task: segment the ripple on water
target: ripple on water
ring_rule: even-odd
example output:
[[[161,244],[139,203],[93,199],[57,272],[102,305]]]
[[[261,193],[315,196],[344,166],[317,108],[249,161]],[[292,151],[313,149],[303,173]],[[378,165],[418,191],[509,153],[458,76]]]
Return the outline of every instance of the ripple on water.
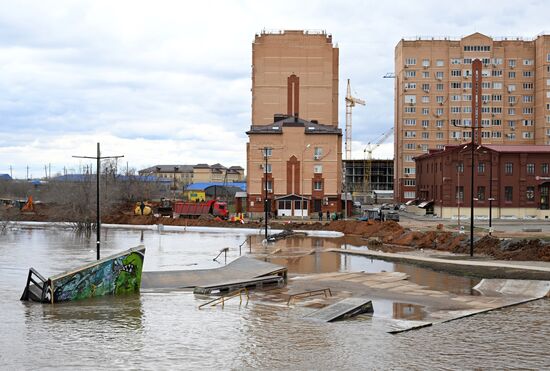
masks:
[[[0,363],[7,369],[41,369],[45,368],[84,369],[112,368],[119,369],[235,369],[248,368],[271,369],[503,369],[515,368],[544,369],[550,364],[548,353],[550,299],[546,299],[397,335],[384,334],[382,327],[366,315],[359,320],[328,323],[302,320],[305,309],[289,308],[250,302],[247,306],[230,301],[224,308],[196,309],[203,301],[189,292],[149,293],[50,306],[19,302],[28,267],[35,266],[41,271],[54,273],[88,259],[94,242],[78,238],[66,231],[36,230],[0,236],[0,289],[3,295],[0,305]],[[196,263],[198,268],[217,266],[212,260],[222,246],[231,246],[229,260],[238,256],[238,246],[245,239],[246,235],[171,234],[161,235],[146,230],[144,237],[147,248],[146,269],[172,269],[181,265]],[[104,240],[106,254],[133,246],[139,242],[140,231],[110,231]],[[316,240],[313,244],[319,246],[322,241]],[[338,270],[345,264],[340,260]]]

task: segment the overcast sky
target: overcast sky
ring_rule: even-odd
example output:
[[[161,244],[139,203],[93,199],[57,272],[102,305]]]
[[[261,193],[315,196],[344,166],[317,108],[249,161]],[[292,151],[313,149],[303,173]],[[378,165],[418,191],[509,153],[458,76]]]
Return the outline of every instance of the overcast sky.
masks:
[[[326,30],[340,47],[340,128],[345,129],[345,79],[350,78],[355,96],[366,100],[368,105],[355,107],[353,115],[353,158],[362,158],[364,147],[393,126],[393,80],[381,78],[385,73],[394,70],[394,47],[403,36],[464,36],[478,31],[491,36],[522,36],[530,38],[549,30],[550,3],[546,1],[456,1],[451,4],[443,1],[177,1],[24,1],[0,0],[0,173],[9,173],[12,165],[14,177],[25,178],[27,164],[33,177],[44,177],[44,165],[51,164],[52,175],[63,170],[77,171],[82,162],[71,155],[95,155],[97,141],[101,142],[103,155],[125,155],[122,164],[138,169],[157,164],[195,164],[201,162],[246,166],[246,132],[251,122],[251,45],[255,34],[265,30],[297,29]],[[373,153],[374,157],[393,158],[392,138]]]

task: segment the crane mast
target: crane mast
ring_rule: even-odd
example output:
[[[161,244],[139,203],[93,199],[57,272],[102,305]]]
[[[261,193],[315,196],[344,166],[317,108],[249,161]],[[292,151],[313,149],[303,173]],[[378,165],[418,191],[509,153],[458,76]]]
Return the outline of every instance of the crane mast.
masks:
[[[345,98],[346,104],[346,119],[345,142],[345,159],[350,161],[351,157],[351,153],[352,131],[352,108],[357,104],[365,106],[365,101],[361,99],[353,97],[351,94],[350,79],[347,79],[347,93]]]

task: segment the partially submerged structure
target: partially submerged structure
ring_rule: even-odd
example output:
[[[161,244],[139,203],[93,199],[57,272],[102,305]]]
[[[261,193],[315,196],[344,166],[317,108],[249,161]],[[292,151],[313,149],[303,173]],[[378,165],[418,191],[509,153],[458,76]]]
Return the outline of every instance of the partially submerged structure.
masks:
[[[66,272],[61,273],[46,279],[33,268],[30,268],[26,285],[21,300],[34,301],[51,304],[108,295],[115,295],[139,292],[141,283],[142,270],[144,261],[145,247],[140,246],[93,262]]]

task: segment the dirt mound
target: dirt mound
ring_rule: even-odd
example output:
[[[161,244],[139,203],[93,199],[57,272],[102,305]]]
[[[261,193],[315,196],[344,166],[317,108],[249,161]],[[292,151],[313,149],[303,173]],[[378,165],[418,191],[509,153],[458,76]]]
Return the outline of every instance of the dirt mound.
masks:
[[[481,254],[489,256],[499,260],[535,261],[550,261],[550,245],[538,239],[525,239],[512,241],[512,240],[505,241],[489,236],[485,236],[474,243],[474,254]],[[469,253],[469,245],[464,244],[452,250],[456,253]]]

